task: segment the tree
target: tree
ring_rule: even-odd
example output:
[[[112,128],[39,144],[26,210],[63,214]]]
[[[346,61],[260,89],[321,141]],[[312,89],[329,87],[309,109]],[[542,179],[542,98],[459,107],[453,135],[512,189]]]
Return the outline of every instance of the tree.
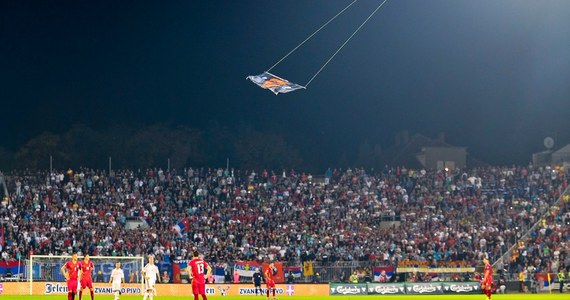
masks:
[[[69,163],[69,158],[63,147],[61,136],[49,132],[45,132],[33,138],[16,153],[15,158],[19,166],[37,169],[48,169],[50,156],[52,156],[55,163],[61,168],[65,168]]]

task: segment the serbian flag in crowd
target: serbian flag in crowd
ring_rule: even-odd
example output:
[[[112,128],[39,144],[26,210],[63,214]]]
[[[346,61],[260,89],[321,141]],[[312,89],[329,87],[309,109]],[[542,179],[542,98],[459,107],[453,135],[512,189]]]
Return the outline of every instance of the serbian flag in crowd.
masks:
[[[384,271],[386,275],[388,280],[394,275],[395,270],[394,266],[388,266],[384,267],[375,267],[373,268],[374,276],[374,281],[378,282],[380,279],[382,272]]]
[[[188,220],[186,219],[181,219],[183,220],[179,220],[173,227],[174,230],[181,236],[182,236],[182,234],[189,231],[190,229],[190,224]]]
[[[225,281],[225,270],[223,266],[214,266],[213,270],[214,282],[217,283],[224,283]]]
[[[275,283],[284,283],[285,281],[285,279],[283,267],[283,263],[281,262],[276,262],[275,261],[274,266],[277,270],[275,274],[274,275],[274,279]],[[262,273],[265,274],[265,272],[269,267],[269,263],[263,263],[262,266]]]
[[[234,266],[234,270],[237,271],[240,276],[248,277],[252,277],[256,270],[261,270],[261,266],[258,262],[252,261],[237,261]]]
[[[10,271],[13,275],[23,273],[24,271],[25,266],[23,261],[17,262],[19,261],[0,261],[0,274],[6,274],[9,269]]]
[[[551,286],[557,279],[557,274],[543,273],[537,273],[534,275],[538,281],[542,283],[543,284],[539,284],[538,288],[541,290],[548,290],[552,288]]]
[[[289,266],[285,267],[284,268],[284,272],[287,274],[292,273],[295,278],[301,278],[302,272],[302,267],[300,266],[293,267]]]

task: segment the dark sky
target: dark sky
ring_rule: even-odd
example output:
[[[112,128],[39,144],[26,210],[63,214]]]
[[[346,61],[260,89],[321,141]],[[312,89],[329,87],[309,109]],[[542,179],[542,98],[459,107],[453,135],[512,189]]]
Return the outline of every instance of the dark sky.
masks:
[[[263,72],[330,18],[352,1],[348,0],[229,1],[0,1],[0,95],[3,115],[0,120],[2,145],[13,148],[45,130],[64,132],[72,124],[82,123],[98,129],[110,126],[164,122],[205,128],[211,119],[223,125],[251,124],[254,128],[283,135],[298,147],[321,151],[354,151],[363,140],[387,147],[393,143],[394,132],[404,129],[432,136],[445,131],[449,143],[467,147],[470,154],[493,163],[528,162],[532,151],[543,150],[542,141],[545,136],[558,136],[558,147],[570,141],[570,0],[528,0],[390,0],[305,90],[277,96],[246,81],[245,76]],[[361,0],[272,71],[280,76],[303,85],[381,1]]]

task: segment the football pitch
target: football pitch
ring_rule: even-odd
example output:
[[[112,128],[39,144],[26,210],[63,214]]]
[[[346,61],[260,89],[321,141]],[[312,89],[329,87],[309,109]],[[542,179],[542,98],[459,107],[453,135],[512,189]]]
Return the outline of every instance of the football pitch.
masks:
[[[372,299],[395,300],[409,300],[413,299],[426,300],[434,300],[438,299],[449,300],[459,299],[464,300],[483,300],[487,298],[483,294],[479,295],[395,295],[387,296],[383,295],[365,296],[283,296],[278,298],[278,300],[290,299],[325,300],[330,300],[334,299],[343,300],[365,300]],[[570,299],[570,294],[556,294],[515,294],[493,295],[491,299],[503,300],[512,299],[531,300],[536,299],[555,300]],[[15,300],[20,299],[29,300],[52,299],[67,299],[67,295],[24,296],[17,296],[1,295],[0,299],[5,300]],[[208,300],[253,300],[257,299],[262,300],[266,299],[265,296],[208,296]],[[154,300],[192,300],[194,297],[184,296],[155,296]],[[94,300],[114,300],[112,295],[96,295]],[[120,300],[142,300],[142,296],[121,296]],[[90,300],[89,295],[82,300]]]

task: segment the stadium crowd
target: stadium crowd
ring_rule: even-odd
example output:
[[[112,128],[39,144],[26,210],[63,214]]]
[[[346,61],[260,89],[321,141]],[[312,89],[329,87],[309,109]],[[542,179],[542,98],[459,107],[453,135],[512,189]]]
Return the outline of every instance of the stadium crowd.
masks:
[[[70,170],[59,172],[23,171],[6,174],[9,196],[0,209],[5,242],[2,256],[7,258],[26,257],[31,254],[68,254],[73,250],[94,255],[112,255],[127,256],[153,253],[158,256],[189,258],[192,247],[197,247],[211,261],[257,260],[268,259],[298,262],[308,260],[327,262],[360,260],[393,264],[403,260],[426,261],[435,264],[447,261],[477,261],[486,252],[494,262],[513,246],[515,250],[503,266],[514,272],[524,269],[543,270],[570,265],[566,254],[570,216],[565,199],[559,206],[553,206],[567,186],[565,170],[558,168],[528,167],[490,167],[467,170],[441,171],[414,170],[398,167],[367,171],[363,169],[328,169],[323,177],[315,178],[311,175],[294,171],[273,172],[264,170],[260,172],[203,168],[166,171],[159,169],[102,171],[87,169]],[[133,218],[143,218],[150,228],[129,230],[124,225]],[[518,239],[538,221],[540,226],[523,242]]]

